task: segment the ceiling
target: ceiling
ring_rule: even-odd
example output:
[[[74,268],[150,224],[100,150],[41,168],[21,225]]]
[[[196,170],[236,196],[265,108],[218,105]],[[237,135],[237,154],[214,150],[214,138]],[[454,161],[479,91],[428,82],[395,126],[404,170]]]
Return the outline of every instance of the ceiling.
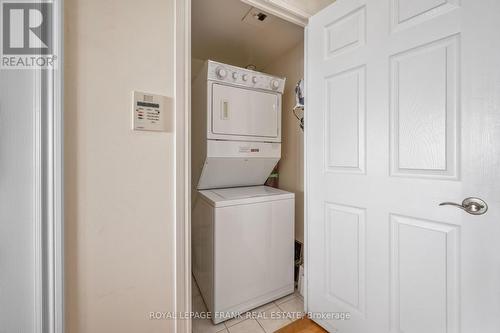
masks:
[[[336,0],[279,0],[282,2],[299,9],[303,11],[309,15],[312,15],[316,13],[322,9],[335,1]]]
[[[253,7],[238,0],[192,0],[192,57],[203,60],[210,59],[243,67],[249,64],[256,65],[258,70],[262,70],[267,65],[272,62],[302,41],[304,32],[302,27],[296,25],[271,15],[266,18],[264,23],[255,25],[241,21]],[[257,21],[253,18],[249,18],[249,22]]]

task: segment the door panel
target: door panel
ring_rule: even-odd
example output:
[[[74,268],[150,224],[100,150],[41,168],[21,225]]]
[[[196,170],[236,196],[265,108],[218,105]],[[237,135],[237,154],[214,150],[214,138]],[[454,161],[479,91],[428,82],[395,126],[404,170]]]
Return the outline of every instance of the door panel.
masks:
[[[424,0],[420,1],[408,0],[391,0],[391,4],[392,8],[391,15],[392,28],[396,30],[398,29],[402,29],[419,24],[427,20],[440,16],[446,12],[457,8],[459,4],[459,0]]]
[[[324,234],[328,245],[325,254],[325,268],[327,296],[335,302],[343,304],[346,308],[350,308],[354,315],[358,314],[364,316],[366,310],[365,307],[366,298],[365,291],[365,279],[366,271],[365,256],[366,250],[365,239],[366,217],[365,210],[357,208],[330,203],[326,203],[326,220]]]
[[[333,76],[326,79],[327,99],[327,109],[325,123],[327,136],[325,141],[326,153],[326,169],[333,172],[346,172],[363,173],[365,169],[365,83],[366,70],[365,67],[358,67]]]
[[[256,136],[274,138],[278,137],[278,97],[274,94],[215,84],[213,85],[212,118],[212,131],[214,134],[238,136]]]
[[[458,288],[459,226],[396,215],[391,215],[391,260],[392,274],[390,279],[391,291],[391,327],[399,327],[401,332],[457,332],[458,322]]]
[[[496,37],[500,22],[494,14],[500,12],[500,2],[464,0],[423,1],[399,0],[339,0],[311,18],[307,30],[307,109],[306,113],[307,213],[307,310],[313,312],[350,312],[351,320],[317,320],[328,329],[346,333],[423,332],[443,333],[476,332],[494,333],[500,330],[500,247],[500,214],[496,206],[500,200],[500,189],[497,185],[500,154],[500,40]],[[486,215],[474,216],[454,206],[438,206],[443,201],[459,202],[470,196],[480,197],[491,205]]]
[[[366,9],[364,6],[357,9],[353,12],[347,15],[333,21],[329,24],[325,26],[326,42],[325,52],[326,58],[330,58],[345,52],[351,51],[364,45],[366,41]]]
[[[391,56],[390,63],[392,138],[393,149],[391,153],[392,171],[393,175],[399,175],[423,177],[429,176],[438,177],[457,177],[457,168],[456,153],[458,141],[457,135],[458,91],[459,70],[458,65],[460,35],[453,36]]]

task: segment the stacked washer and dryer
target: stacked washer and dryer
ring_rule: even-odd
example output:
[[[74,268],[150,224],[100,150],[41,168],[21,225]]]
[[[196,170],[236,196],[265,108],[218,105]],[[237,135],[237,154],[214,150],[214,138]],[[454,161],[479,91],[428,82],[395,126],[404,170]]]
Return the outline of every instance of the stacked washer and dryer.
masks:
[[[294,292],[294,194],[263,185],[281,157],[281,103],[285,79],[250,70],[208,60],[192,86],[192,183],[194,188],[192,198],[192,263],[193,273],[214,323],[218,323],[286,295]]]

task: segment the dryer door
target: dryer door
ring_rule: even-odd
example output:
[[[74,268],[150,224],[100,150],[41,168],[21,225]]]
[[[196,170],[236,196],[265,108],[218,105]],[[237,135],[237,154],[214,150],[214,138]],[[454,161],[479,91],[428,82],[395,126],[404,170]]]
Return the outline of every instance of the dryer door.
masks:
[[[258,91],[218,84],[213,84],[212,92],[211,133],[215,139],[246,140],[258,139],[264,141],[281,141],[280,135],[281,109],[280,103],[281,95],[269,92]]]

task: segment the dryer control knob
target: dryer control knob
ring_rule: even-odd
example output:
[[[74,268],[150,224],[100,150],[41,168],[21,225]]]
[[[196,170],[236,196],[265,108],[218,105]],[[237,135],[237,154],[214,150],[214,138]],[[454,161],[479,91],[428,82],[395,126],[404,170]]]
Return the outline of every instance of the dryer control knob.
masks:
[[[252,81],[253,83],[257,83],[258,79],[258,78],[254,76],[253,78],[252,76]]]
[[[235,80],[236,80],[238,76],[237,72],[233,72],[232,74],[232,78]]]
[[[217,76],[221,79],[224,79],[227,75],[227,70],[222,67],[218,67],[216,70],[216,72]]]
[[[242,80],[245,81],[249,80],[248,79],[248,74],[243,74],[242,76]]]
[[[276,80],[271,80],[271,83],[270,84],[272,89],[275,90],[279,88],[279,82]]]

